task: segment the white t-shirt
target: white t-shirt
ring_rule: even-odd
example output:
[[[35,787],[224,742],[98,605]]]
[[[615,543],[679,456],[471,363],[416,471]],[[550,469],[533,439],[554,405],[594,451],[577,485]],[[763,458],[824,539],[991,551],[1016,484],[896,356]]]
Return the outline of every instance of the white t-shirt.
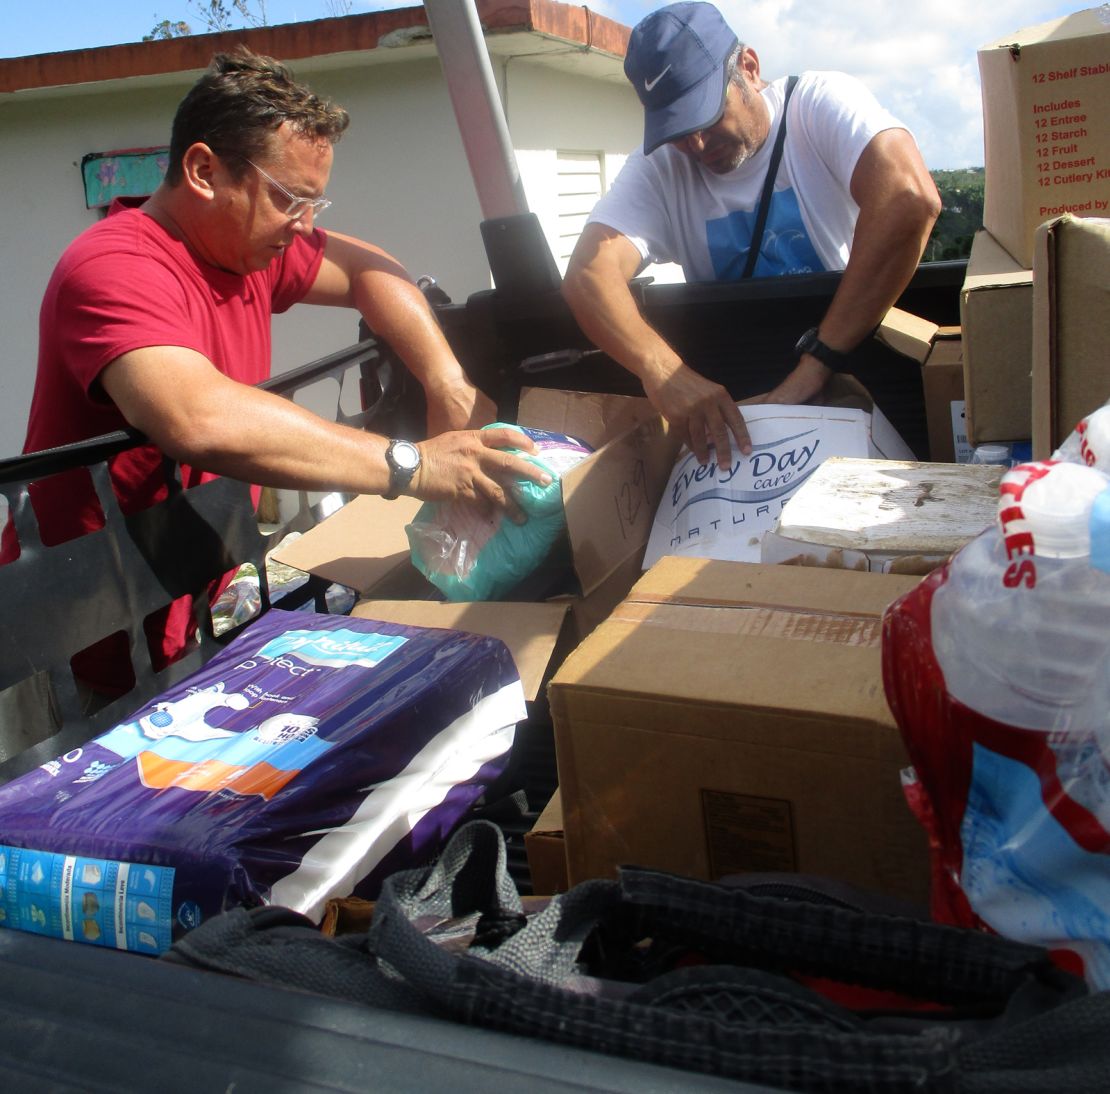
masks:
[[[761,277],[839,269],[846,265],[859,209],[849,190],[852,173],[862,152],[877,132],[905,126],[878,104],[868,89],[855,78],[839,72],[808,72],[801,76],[789,102],[786,140],[754,276]],[[737,281],[742,274],[785,93],[786,77],[761,90],[770,114],[770,132],[760,151],[734,171],[717,176],[671,145],[664,145],[646,157],[641,146],[629,158],[610,189],[596,204],[588,220],[605,224],[626,236],[638,249],[645,262],[679,262],[688,281]]]

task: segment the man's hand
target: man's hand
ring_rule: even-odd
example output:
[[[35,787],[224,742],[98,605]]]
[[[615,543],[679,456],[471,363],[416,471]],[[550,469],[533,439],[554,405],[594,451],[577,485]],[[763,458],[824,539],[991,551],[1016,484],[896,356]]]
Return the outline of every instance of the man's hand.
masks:
[[[732,461],[732,439],[743,454],[751,453],[751,444],[747,428],[735,402],[724,387],[706,379],[682,363],[661,380],[651,377],[644,377],[645,393],[652,404],[681,434],[701,465],[708,463],[710,445],[715,449],[717,464],[722,469],[730,468]]]
[[[429,437],[455,430],[478,429],[493,422],[496,418],[496,407],[492,400],[476,388],[465,376],[459,375],[446,381],[429,381],[425,386],[427,405],[427,431]]]
[[[492,509],[503,509],[514,522],[523,523],[526,518],[512,494],[511,485],[516,480],[525,479],[542,486],[550,485],[552,477],[534,464],[504,449],[513,448],[527,452],[535,451],[534,442],[518,430],[508,427],[487,430],[446,432],[420,443],[422,462],[407,491],[421,500],[440,501],[462,500],[478,503]]]
[[[758,402],[768,403],[798,405],[804,404],[820,393],[831,376],[833,372],[816,358],[809,354],[804,354],[799,360],[798,364],[783,381],[772,390],[759,398]]]

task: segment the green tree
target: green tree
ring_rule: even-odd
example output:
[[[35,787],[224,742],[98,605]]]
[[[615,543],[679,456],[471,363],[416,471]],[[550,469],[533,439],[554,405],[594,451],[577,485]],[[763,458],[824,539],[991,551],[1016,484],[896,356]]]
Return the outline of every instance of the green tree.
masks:
[[[983,167],[959,170],[936,170],[931,173],[942,200],[942,209],[925,248],[923,261],[936,261],[965,258],[969,255],[974,235],[982,227],[985,176]]]

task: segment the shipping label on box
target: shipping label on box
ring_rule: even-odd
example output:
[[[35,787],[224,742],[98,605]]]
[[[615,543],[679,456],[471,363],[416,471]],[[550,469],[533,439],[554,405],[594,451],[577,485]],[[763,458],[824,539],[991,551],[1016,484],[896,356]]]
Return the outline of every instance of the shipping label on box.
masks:
[[[1110,209],[1110,22],[1105,4],[1008,35],[983,47],[978,54],[983,99],[986,166],[984,225],[1022,266],[1032,268],[1035,229],[1044,221],[1067,212],[1082,216],[1107,216]]]
[[[747,457],[735,451],[732,465],[723,471],[713,461],[701,466],[688,448],[680,452],[656,511],[642,565],[646,571],[665,555],[759,562],[761,537],[770,529],[790,497],[831,455],[913,460],[913,454],[877,409],[867,411],[851,407],[746,404],[741,407],[754,449]]]

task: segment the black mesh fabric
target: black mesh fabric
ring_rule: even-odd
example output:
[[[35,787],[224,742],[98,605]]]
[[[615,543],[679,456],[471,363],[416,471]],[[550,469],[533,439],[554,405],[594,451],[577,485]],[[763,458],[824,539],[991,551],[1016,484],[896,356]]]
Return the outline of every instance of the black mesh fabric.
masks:
[[[396,873],[385,882],[368,934],[327,940],[300,918],[271,909],[231,913],[190,933],[171,950],[172,959],[388,1007],[416,1008],[469,1023],[692,1071],[820,1094],[946,1092],[1102,1091],[1110,1089],[1110,995],[1089,995],[1081,980],[1056,969],[1043,950],[980,933],[883,913],[776,896],[644,870],[622,870],[621,880],[585,882],[527,915],[507,872],[503,834],[489,821],[472,821],[457,832],[433,867]],[[911,995],[928,1006],[854,1009],[811,988],[808,976]]]

